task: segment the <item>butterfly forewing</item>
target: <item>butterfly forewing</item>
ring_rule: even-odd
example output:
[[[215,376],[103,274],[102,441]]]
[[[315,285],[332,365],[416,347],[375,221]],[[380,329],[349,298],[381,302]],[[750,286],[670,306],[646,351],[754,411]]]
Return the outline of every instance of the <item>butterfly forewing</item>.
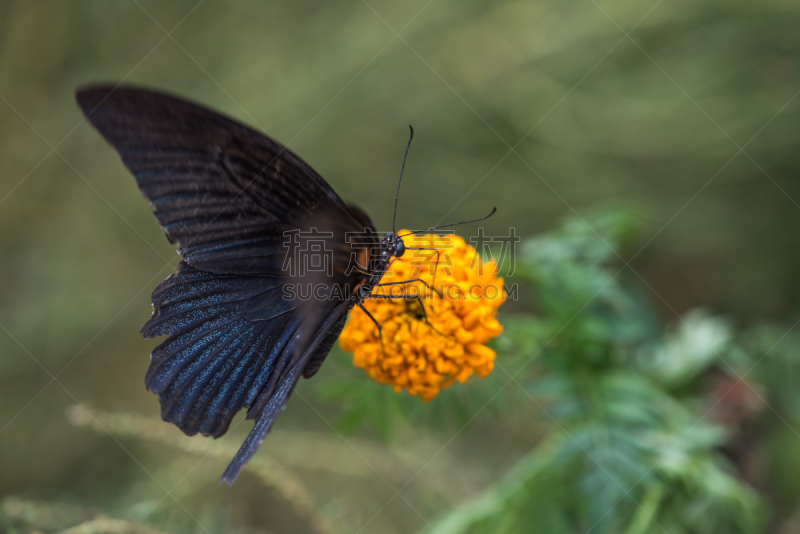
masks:
[[[270,268],[271,260],[253,262],[252,258],[279,248],[285,230],[299,225],[309,212],[326,205],[337,206],[344,212],[344,203],[327,183],[312,169],[280,144],[253,130],[221,115],[175,97],[142,89],[106,86],[85,89],[78,92],[77,99],[88,119],[118,151],[127,168],[132,172],[170,242],[178,244],[184,257],[196,267],[221,272],[258,272],[265,262]],[[214,250],[224,251],[226,263],[220,263]]]

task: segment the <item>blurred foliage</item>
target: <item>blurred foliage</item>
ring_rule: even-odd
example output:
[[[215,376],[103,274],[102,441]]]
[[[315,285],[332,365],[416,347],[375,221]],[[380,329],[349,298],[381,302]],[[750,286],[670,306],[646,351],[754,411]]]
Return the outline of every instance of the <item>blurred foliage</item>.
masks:
[[[0,502],[0,524],[8,534],[23,534],[39,532],[59,532],[63,534],[162,534],[162,531],[143,526],[137,522],[110,518],[102,516],[95,510],[87,509],[78,505],[72,505],[61,503],[56,504],[21,500],[11,497]]]
[[[759,530],[785,534],[800,533],[800,334],[793,325],[800,306],[799,155],[800,4],[791,0],[669,0],[634,3],[623,0],[410,0],[259,2],[252,0],[5,0],[0,3],[0,387],[0,496],[4,497],[1,529],[34,532],[84,528],[149,528],[173,532],[315,532],[320,524],[334,532],[410,533],[432,522],[437,529],[493,531],[533,524],[544,533],[596,524],[593,531],[649,532],[655,519],[670,532]],[[519,299],[504,306],[506,334],[497,341],[498,367],[487,380],[452,388],[427,405],[371,383],[337,350],[313,381],[303,382],[259,454],[295,491],[283,492],[252,469],[231,488],[216,487],[226,452],[240,443],[249,425],[237,425],[219,442],[187,437],[158,420],[158,403],[141,383],[154,344],[137,336],[150,311],[149,293],[178,260],[118,157],[82,119],[73,98],[75,86],[101,80],[146,84],[193,98],[265,131],[301,155],[347,200],[362,206],[386,230],[409,122],[416,129],[400,200],[398,223],[411,228],[477,216],[498,205],[485,233],[539,235],[565,214],[576,216],[560,229],[525,245],[510,283],[519,283]],[[592,209],[619,202],[634,206],[639,226],[629,212],[592,216]],[[115,436],[79,416],[75,402],[85,405]]]
[[[759,532],[764,527],[764,509],[755,492],[737,478],[735,470],[719,450],[728,437],[724,427],[707,419],[701,395],[691,386],[713,366],[724,367],[733,331],[724,320],[698,312],[688,314],[675,331],[662,332],[653,325],[651,305],[623,287],[608,263],[626,230],[629,217],[610,216],[591,227],[575,220],[553,235],[525,243],[520,276],[534,286],[543,328],[533,338],[540,350],[530,354],[540,371],[535,377],[521,373],[516,382],[541,409],[550,427],[542,443],[510,470],[506,478],[479,499],[456,510],[435,527],[437,532],[521,532],[537,525],[547,525],[546,532],[613,532],[638,533],[663,532],[712,533]]]

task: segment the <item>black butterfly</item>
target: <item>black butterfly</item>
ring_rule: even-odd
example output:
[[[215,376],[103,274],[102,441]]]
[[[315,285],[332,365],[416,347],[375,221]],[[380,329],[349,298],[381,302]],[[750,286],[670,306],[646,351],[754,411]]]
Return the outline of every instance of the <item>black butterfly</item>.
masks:
[[[153,351],[145,382],[148,389],[159,395],[162,419],[177,425],[187,435],[223,436],[239,409],[248,408],[247,419],[255,419],[254,427],[221,478],[230,485],[257,449],[287,401],[300,376],[308,378],[316,373],[342,330],[348,311],[368,298],[413,298],[371,294],[394,257],[402,256],[406,248],[394,230],[379,239],[373,223],[363,210],[345,203],[314,170],[281,144],[235,121],[200,106],[166,94],[123,86],[95,86],[77,90],[77,100],[85,115],[115,149],[133,175],[170,242],[178,244],[182,259],[177,268],[152,294],[153,314],[141,329],[144,337],[170,336]],[[327,272],[287,272],[287,235],[317,231],[332,262]],[[326,288],[311,299],[287,298],[286,286],[299,283]]]

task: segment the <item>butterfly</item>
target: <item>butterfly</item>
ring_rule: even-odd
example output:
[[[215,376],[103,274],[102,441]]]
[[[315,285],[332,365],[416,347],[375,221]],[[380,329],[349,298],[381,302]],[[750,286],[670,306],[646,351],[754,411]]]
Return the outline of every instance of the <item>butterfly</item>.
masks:
[[[186,435],[223,436],[237,413],[244,407],[255,425],[221,478],[230,485],[258,449],[301,377],[309,378],[316,373],[341,332],[349,311],[368,298],[413,298],[372,294],[394,258],[402,256],[407,248],[394,229],[400,182],[396,193],[393,230],[380,238],[370,217],[360,208],[345,203],[322,177],[290,150],[263,134],[200,105],[164,93],[128,86],[99,85],[78,89],[76,99],[88,120],[116,150],[152,209],[168,240],[179,247],[181,258],[175,272],[152,291],[153,314],[140,331],[147,338],[168,337],[152,351],[144,385],[159,397],[162,420],[176,424]],[[317,236],[317,251],[325,251],[325,269],[299,269],[309,256],[298,258],[299,235]],[[311,288],[312,299],[300,297],[303,283]],[[400,176],[413,136],[412,128]]]

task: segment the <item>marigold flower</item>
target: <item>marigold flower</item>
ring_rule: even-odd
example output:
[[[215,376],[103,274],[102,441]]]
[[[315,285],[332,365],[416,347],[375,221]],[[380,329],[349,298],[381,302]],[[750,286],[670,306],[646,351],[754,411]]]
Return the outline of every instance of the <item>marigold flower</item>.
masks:
[[[496,277],[494,260],[484,263],[475,249],[457,235],[403,236],[405,246],[431,248],[436,250],[407,250],[403,257],[394,259],[380,282],[395,282],[418,278],[439,291],[434,291],[421,282],[378,287],[373,293],[387,295],[413,294],[420,296],[427,314],[427,323],[419,302],[409,299],[366,299],[363,304],[383,327],[383,348],[376,325],[361,309],[355,307],[339,339],[342,349],[353,354],[353,363],[379,383],[390,385],[399,393],[403,389],[429,402],[442,390],[456,382],[465,383],[474,373],[482,379],[490,374],[494,366],[495,352],[485,345],[491,339],[501,334],[502,328],[496,318],[497,309],[506,299],[502,278]],[[402,236],[408,231],[403,230],[397,233]]]

